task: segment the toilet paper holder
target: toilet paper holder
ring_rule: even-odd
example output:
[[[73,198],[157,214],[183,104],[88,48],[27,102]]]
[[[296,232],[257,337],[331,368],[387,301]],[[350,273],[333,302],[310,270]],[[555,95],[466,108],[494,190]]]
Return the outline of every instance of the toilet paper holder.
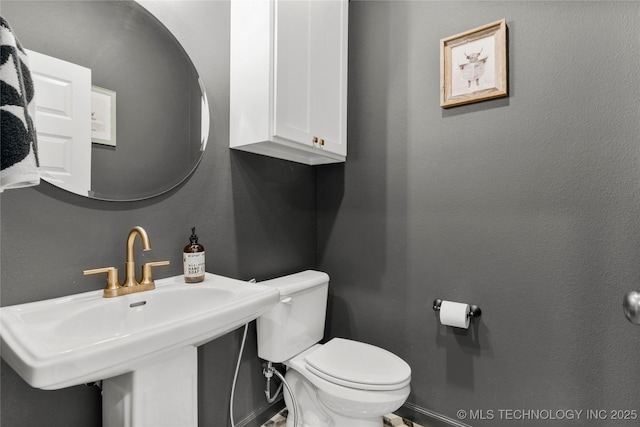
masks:
[[[466,316],[471,318],[471,319],[480,317],[482,313],[481,309],[478,306],[474,305],[469,305],[469,311]],[[436,311],[440,311],[441,305],[443,301],[442,299],[435,299],[433,302],[433,310]]]

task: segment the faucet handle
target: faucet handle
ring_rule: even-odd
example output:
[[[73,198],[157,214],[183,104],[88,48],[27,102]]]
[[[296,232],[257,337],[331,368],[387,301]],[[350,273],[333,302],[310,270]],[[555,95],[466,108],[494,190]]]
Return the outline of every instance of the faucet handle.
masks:
[[[142,279],[139,285],[153,285],[154,283],[152,276],[152,267],[159,266],[169,265],[171,261],[163,261],[149,262],[144,264],[142,270]]]
[[[113,267],[103,267],[94,269],[84,270],[83,273],[85,275],[97,274],[102,273],[107,273],[107,284],[103,292],[103,296],[106,297],[116,296],[117,289],[121,287],[118,282],[118,273],[117,268]]]

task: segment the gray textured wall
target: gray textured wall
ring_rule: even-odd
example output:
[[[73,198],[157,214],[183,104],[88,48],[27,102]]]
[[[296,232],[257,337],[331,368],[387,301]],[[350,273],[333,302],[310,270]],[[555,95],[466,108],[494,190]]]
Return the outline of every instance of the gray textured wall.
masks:
[[[392,349],[413,367],[411,404],[455,418],[458,409],[514,409],[638,409],[640,379],[637,371],[640,331],[622,317],[621,300],[625,291],[638,288],[640,249],[639,193],[640,181],[640,89],[636,75],[639,50],[640,4],[636,2],[350,2],[349,158],[346,164],[319,167],[318,216],[318,266],[332,276],[328,334],[352,337]],[[264,278],[315,265],[315,175],[309,168],[228,150],[228,3],[221,2],[177,2],[156,6],[168,17],[203,76],[212,104],[211,144],[194,176],[181,188],[152,201],[126,204],[91,201],[64,193],[46,184],[34,189],[8,191],[0,196],[2,259],[2,306],[99,288],[100,280],[81,276],[82,268],[121,264],[127,230],[138,223],[148,229],[154,250],[143,257],[173,261],[165,274],[179,274],[180,252],[190,226],[196,224],[207,251],[207,270],[240,278]],[[442,111],[438,104],[438,39],[505,17],[509,26],[510,98]],[[98,426],[99,400],[94,390],[81,387],[47,392],[31,389],[3,363],[1,425]],[[228,395],[240,334],[235,332],[201,348],[200,414],[202,426],[227,426]],[[484,311],[482,319],[467,333],[439,326],[430,304],[435,297],[477,303]],[[262,404],[261,380],[255,361],[255,345],[251,339],[240,380],[237,419]],[[543,425],[633,426],[632,422],[549,422]],[[530,425],[534,423],[494,419],[489,422],[464,420],[471,425]]]
[[[120,203],[95,201],[70,194],[43,182],[39,187],[7,191],[0,196],[1,230],[1,294],[3,306],[38,300],[102,288],[104,279],[99,277],[83,277],[82,269],[111,265],[123,268],[127,233],[132,226],[142,225],[149,234],[153,251],[136,254],[139,262],[168,259],[172,265],[155,271],[158,278],[182,273],[181,254],[194,224],[207,255],[207,271],[241,279],[264,279],[316,266],[316,172],[310,167],[229,150],[228,146],[229,2],[191,1],[187,2],[155,2],[148,7],[169,26],[191,56],[203,79],[209,96],[212,123],[208,148],[195,174],[184,184],[166,195],[143,202]],[[43,425],[88,427],[100,425],[100,399],[97,389],[81,386],[55,391],[44,391],[31,388],[9,366],[2,362],[0,425],[18,427]],[[229,394],[242,331],[237,331],[201,347],[199,353],[199,423],[204,426],[226,426],[228,422]],[[265,403],[261,370],[255,348],[255,330],[252,326],[243,361],[235,403],[237,421]]]
[[[620,306],[625,291],[640,288],[640,85],[637,75],[640,47],[640,2],[434,2],[350,2],[349,115],[349,155],[347,164],[323,167],[319,175],[319,268],[332,275],[329,335],[352,337],[391,349],[404,358],[414,369],[410,404],[456,419],[458,409],[494,411],[493,421],[463,420],[473,426],[556,425],[624,426],[639,422],[607,420],[554,421],[538,422],[500,419],[499,409],[569,409],[640,410],[640,329],[625,320]],[[506,17],[509,32],[509,98],[445,110],[439,107],[439,39]],[[434,297],[474,303],[483,309],[482,319],[468,332],[440,326],[431,306]]]

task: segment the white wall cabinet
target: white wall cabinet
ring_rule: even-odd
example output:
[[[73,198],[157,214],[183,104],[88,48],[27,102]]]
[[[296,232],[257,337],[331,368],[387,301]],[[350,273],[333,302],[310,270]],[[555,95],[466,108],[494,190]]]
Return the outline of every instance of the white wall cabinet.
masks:
[[[344,162],[346,158],[347,74],[347,44],[348,0],[231,0],[230,102],[230,147],[311,165]]]

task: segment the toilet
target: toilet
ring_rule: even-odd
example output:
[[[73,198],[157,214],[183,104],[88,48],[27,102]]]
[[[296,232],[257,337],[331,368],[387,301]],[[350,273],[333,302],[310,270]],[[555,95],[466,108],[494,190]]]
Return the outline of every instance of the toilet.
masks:
[[[284,364],[287,368],[285,379],[297,403],[298,427],[383,427],[382,416],[399,408],[408,398],[410,391],[411,369],[407,363],[392,353],[376,346],[342,338],[334,338],[323,344],[319,344],[324,334],[329,278],[326,273],[310,270],[262,282],[259,284],[276,287],[280,293],[280,302],[257,319],[258,356],[266,361]],[[293,398],[285,391],[285,403],[289,412],[287,427],[293,427]]]

